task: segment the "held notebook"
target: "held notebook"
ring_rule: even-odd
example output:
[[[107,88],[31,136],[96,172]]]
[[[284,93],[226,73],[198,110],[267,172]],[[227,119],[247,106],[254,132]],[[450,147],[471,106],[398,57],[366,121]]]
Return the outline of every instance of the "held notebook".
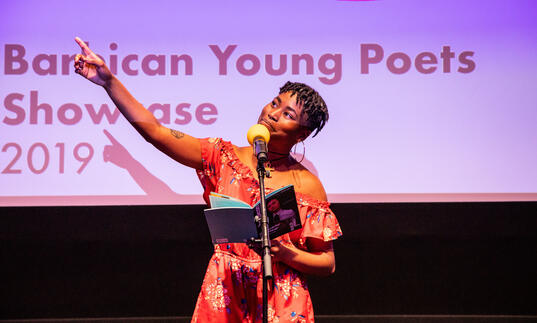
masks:
[[[211,192],[209,197],[211,208],[204,211],[213,244],[241,242],[247,242],[252,238],[259,239],[261,234],[261,228],[260,223],[256,222],[256,217],[261,218],[261,212],[260,201],[256,203],[253,207],[246,203],[238,199],[222,194]],[[266,196],[267,214],[269,222],[269,237],[272,239],[289,232],[302,228],[294,188],[291,184],[272,192]]]

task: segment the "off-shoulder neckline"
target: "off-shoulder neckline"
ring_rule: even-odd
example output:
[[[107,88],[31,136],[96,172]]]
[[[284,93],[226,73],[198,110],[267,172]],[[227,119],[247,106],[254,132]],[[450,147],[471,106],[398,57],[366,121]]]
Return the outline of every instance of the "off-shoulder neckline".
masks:
[[[259,188],[259,182],[254,175],[253,171],[239,158],[236,152],[232,143],[224,140],[220,138],[220,139],[228,154],[234,162],[238,164],[240,169],[243,174],[241,175],[247,175]],[[302,204],[328,208],[331,204],[327,201],[323,201],[313,197],[311,195],[294,190],[297,197],[297,203]],[[275,189],[271,187],[266,187],[266,189],[270,191],[274,191]],[[303,202],[306,201],[306,203]]]

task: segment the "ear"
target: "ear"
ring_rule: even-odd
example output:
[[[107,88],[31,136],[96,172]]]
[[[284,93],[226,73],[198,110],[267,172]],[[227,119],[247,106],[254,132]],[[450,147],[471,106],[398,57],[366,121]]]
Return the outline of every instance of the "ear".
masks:
[[[299,142],[302,141],[303,141],[311,134],[312,130],[307,127],[303,126],[299,133],[298,138],[297,138]]]

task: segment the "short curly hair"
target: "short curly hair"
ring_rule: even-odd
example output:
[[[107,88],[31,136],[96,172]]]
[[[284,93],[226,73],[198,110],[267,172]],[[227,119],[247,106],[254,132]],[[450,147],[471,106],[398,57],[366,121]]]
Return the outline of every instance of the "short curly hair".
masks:
[[[291,92],[291,96],[296,95],[296,100],[298,104],[302,104],[303,108],[303,113],[306,113],[307,117],[308,128],[313,132],[314,130],[315,132],[312,137],[315,137],[325,125],[329,118],[327,106],[325,102],[318,92],[309,86],[303,83],[293,82],[287,81],[280,89],[279,94],[287,92]]]

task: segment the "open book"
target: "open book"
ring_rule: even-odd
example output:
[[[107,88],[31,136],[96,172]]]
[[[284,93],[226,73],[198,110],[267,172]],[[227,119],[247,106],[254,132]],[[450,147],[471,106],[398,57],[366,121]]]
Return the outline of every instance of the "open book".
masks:
[[[235,198],[222,194],[211,192],[209,197],[211,208],[204,211],[213,244],[241,242],[247,242],[252,238],[259,239],[261,235],[261,227],[260,223],[261,215],[261,210],[260,201],[252,207],[248,204]],[[271,240],[283,234],[302,228],[294,188],[291,184],[272,192],[266,196],[267,214],[269,222],[269,236]],[[255,222],[257,216],[260,220]]]

